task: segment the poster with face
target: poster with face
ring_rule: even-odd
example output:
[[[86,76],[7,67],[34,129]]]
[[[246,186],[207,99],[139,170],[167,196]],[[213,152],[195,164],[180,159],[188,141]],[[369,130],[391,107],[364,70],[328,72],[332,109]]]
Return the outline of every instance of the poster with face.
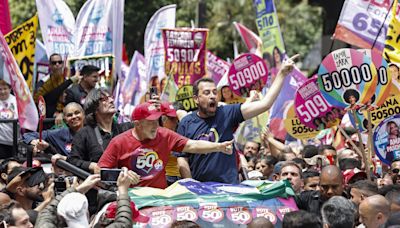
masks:
[[[389,165],[390,165],[392,161],[400,157],[400,132],[399,128],[400,124],[400,114],[388,118],[384,120],[375,128],[373,137],[376,155],[378,156],[381,161]]]
[[[299,88],[296,92],[295,97],[295,108],[296,114],[301,122],[301,123],[310,128],[315,129],[321,130],[335,126],[339,124],[344,114],[344,111],[338,108],[331,106],[325,99],[322,95],[320,91],[318,86],[316,77],[312,77],[302,85]]]
[[[333,106],[343,109],[349,109],[356,110],[369,102],[375,93],[378,81],[377,72],[371,58],[356,50],[352,49],[344,48],[335,51],[326,56],[320,65],[318,72],[318,84],[322,94],[327,101]]]

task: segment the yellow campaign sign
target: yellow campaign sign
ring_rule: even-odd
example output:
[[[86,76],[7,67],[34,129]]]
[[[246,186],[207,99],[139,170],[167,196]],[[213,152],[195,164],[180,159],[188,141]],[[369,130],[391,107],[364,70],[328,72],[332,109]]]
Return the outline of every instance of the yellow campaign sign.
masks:
[[[397,96],[390,96],[390,97],[386,99],[383,105],[382,105],[378,108],[372,111],[371,112],[371,123],[376,126],[377,125],[382,121],[387,118],[394,115],[399,114],[400,114],[400,98]],[[363,111],[364,117],[368,119],[368,116],[367,111]]]
[[[33,91],[33,76],[35,53],[36,39],[36,35],[38,23],[38,19],[37,14],[30,19],[17,27],[9,33],[5,35],[5,39],[25,79],[28,85],[31,92]]]
[[[398,35],[400,31],[400,22],[396,17],[396,11],[398,3],[398,0],[395,0],[392,9],[392,17],[390,22],[388,26],[388,29],[385,42],[385,47],[383,51],[383,56],[386,60],[388,62],[393,62],[397,63],[400,62],[400,45],[398,37]]]
[[[285,111],[284,116],[284,125],[286,130],[289,134],[295,138],[300,139],[307,139],[314,138],[319,134],[319,130],[316,130],[308,127],[301,123],[300,119],[296,115],[294,107],[294,102],[290,103]]]
[[[175,98],[176,101],[181,103],[186,111],[192,111],[196,109],[197,109],[197,105],[194,101],[193,96],[193,86],[191,85],[183,85],[177,92]]]

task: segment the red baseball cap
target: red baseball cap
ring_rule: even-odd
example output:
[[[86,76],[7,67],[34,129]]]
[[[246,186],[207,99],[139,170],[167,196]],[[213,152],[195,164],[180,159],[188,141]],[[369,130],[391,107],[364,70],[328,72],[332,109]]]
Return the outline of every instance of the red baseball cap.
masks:
[[[171,103],[167,102],[163,102],[162,104],[161,102],[161,113],[162,111],[164,115],[171,117],[177,117],[177,115],[176,111]]]
[[[132,220],[136,222],[145,223],[149,223],[147,222],[151,219],[145,215],[141,214],[134,204],[135,203],[131,201],[130,203],[132,214]],[[114,201],[108,206],[105,213],[105,217],[111,219],[115,219],[117,211],[118,206],[116,201]]]
[[[343,171],[343,173],[344,181],[346,185],[353,183],[358,180],[363,179],[367,179],[367,173],[362,170],[361,170],[357,168],[353,168],[355,169],[350,169]]]
[[[146,102],[147,103],[140,104],[136,106],[132,114],[131,119],[134,120],[144,120],[142,119],[151,120],[156,120],[162,116],[163,114],[163,112],[159,111],[157,107],[153,104]]]

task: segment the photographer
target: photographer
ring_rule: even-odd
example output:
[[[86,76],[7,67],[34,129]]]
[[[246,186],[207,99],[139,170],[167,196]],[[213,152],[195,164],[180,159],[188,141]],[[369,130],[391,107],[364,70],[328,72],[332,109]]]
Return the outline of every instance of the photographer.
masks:
[[[88,214],[87,210],[83,211],[77,211],[74,200],[72,205],[65,201],[71,196],[66,196],[70,193],[77,192],[84,194],[100,182],[100,174],[95,174],[90,176],[81,184],[77,187],[70,187],[60,195],[56,196],[45,209],[42,210],[37,218],[36,227],[58,227],[57,212],[64,218],[69,228],[77,226],[69,226],[72,224],[80,224],[84,227],[89,227],[89,224],[82,224],[82,222],[88,222],[88,219],[84,220],[82,216]],[[116,223],[120,224],[118,227],[129,227],[121,224],[129,224],[132,227],[132,223],[129,219],[125,219],[131,217],[131,213],[128,194],[128,187],[131,185],[137,184],[139,180],[133,173],[125,168],[123,168],[118,178],[117,183],[119,195],[118,200],[118,209],[117,216],[115,220]],[[80,200],[82,207],[78,208],[79,209],[85,208],[85,200]],[[68,197],[67,198],[62,203],[64,197]],[[63,205],[59,208],[59,203]]]

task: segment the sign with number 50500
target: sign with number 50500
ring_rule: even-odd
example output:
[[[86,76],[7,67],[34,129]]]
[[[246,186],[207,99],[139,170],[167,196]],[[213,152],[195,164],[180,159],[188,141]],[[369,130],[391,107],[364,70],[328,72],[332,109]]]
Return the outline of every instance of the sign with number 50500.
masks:
[[[228,79],[230,86],[231,90],[238,95],[245,97],[249,95],[249,90],[256,90],[261,91],[262,88],[266,83],[268,75],[268,70],[264,60],[256,55],[252,54],[243,54],[234,60],[229,70],[229,74]]]
[[[318,72],[318,84],[322,94],[327,101],[333,106],[344,109],[346,108],[355,109],[368,103],[374,94],[378,82],[377,71],[374,64],[372,62],[371,58],[356,50],[352,49],[344,48],[335,51],[326,56],[320,65]]]

